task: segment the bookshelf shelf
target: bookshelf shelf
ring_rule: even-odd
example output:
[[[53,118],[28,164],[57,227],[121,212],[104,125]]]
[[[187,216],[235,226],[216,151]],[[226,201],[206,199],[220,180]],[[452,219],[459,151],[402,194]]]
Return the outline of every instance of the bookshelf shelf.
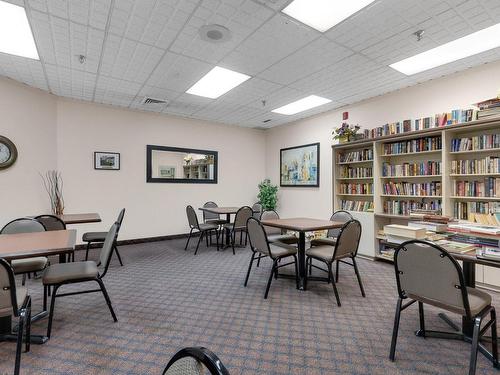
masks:
[[[500,176],[500,173],[482,173],[480,174],[450,174],[450,177],[473,177],[490,176]]]
[[[469,200],[488,201],[500,201],[500,197],[479,197],[461,196],[452,196],[449,198],[454,199]]]
[[[342,196],[354,196],[369,197],[373,197],[373,194],[357,194],[341,193],[337,193],[337,195]]]
[[[442,197],[443,196],[427,195],[398,195],[384,194],[379,195],[382,197],[401,198],[430,198],[441,199]]]
[[[441,154],[442,152],[442,150],[440,148],[439,150],[435,150],[416,152],[409,153],[389,154],[384,154],[380,155],[382,158],[397,157],[412,155],[432,154]]]
[[[369,163],[373,163],[373,160],[362,160],[364,161],[359,161],[343,162],[338,162],[337,165],[347,165],[354,164]]]
[[[352,180],[371,180],[374,178],[372,177],[339,177],[335,179],[339,181]]]
[[[470,154],[481,153],[496,152],[500,152],[500,148],[493,148],[491,149],[482,149],[474,150],[456,151],[451,151],[450,154]]]
[[[382,176],[379,178],[384,179],[406,179],[425,178],[440,178],[443,176],[441,175],[418,175],[416,176]]]

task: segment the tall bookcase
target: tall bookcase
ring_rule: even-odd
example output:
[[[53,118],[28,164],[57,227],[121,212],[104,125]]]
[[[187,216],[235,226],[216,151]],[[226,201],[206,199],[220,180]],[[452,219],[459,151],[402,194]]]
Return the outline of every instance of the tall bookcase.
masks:
[[[364,236],[359,250],[360,254],[377,259],[388,259],[380,251],[380,240],[379,232],[387,224],[406,224],[410,218],[408,214],[410,207],[440,208],[443,214],[464,219],[474,218],[470,215],[488,210],[500,210],[500,189],[496,189],[496,194],[492,194],[495,186],[500,187],[500,175],[500,170],[491,170],[498,167],[500,152],[500,118],[496,118],[409,132],[332,146],[333,176],[333,210],[345,209],[345,201],[373,202],[373,210],[368,212],[359,212],[351,206],[347,209],[356,218],[362,222]],[[477,281],[486,284],[500,286],[500,270],[487,267],[478,266],[476,271]],[[373,187],[371,194],[358,195],[344,192],[346,184],[371,183]],[[344,160],[341,156],[367,149],[372,150],[373,160]],[[368,167],[372,167],[371,177],[345,176],[346,168]],[[458,139],[463,143],[460,147]]]

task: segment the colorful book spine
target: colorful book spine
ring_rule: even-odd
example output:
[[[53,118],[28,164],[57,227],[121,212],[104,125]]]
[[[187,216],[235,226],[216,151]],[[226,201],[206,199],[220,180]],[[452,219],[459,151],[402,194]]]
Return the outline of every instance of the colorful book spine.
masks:
[[[340,178],[371,178],[373,175],[373,168],[371,167],[358,167],[344,166],[340,168],[339,172]]]
[[[500,134],[490,134],[488,135],[481,135],[472,137],[464,138],[460,138],[452,139],[451,146],[451,152],[472,151],[494,149],[500,149]]]
[[[339,193],[342,194],[347,194],[366,195],[373,194],[373,183],[343,183],[339,185]]]
[[[458,160],[452,160],[451,165],[451,174],[468,174],[472,175],[477,174],[491,174],[500,173],[500,157],[488,156],[482,159]]]
[[[427,176],[440,175],[442,172],[442,165],[441,161],[426,161],[428,162],[412,163],[406,163],[393,165],[389,163],[384,162],[382,166],[382,175],[385,177],[394,177],[417,176]]]
[[[418,210],[441,210],[442,208],[440,200],[433,200],[426,202],[417,201],[409,200],[388,200],[383,202],[383,209],[384,213],[390,214],[401,215],[409,215],[411,211]]]
[[[441,196],[442,192],[441,186],[442,186],[440,181],[427,182],[421,183],[397,182],[390,181],[383,184],[383,193],[386,195],[395,195],[418,196]]]
[[[374,207],[372,201],[361,201],[345,200],[341,200],[341,208],[342,210],[353,211],[358,211],[362,212],[373,211]]]
[[[442,141],[440,136],[435,137],[427,137],[404,141],[397,142],[387,143],[383,145],[383,151],[384,155],[392,155],[413,153],[420,152],[430,151],[441,150],[442,145]]]
[[[338,159],[337,162],[342,163],[354,162],[359,161],[372,161],[373,159],[373,149],[369,148],[371,149],[365,149],[356,151],[352,151],[338,155]]]

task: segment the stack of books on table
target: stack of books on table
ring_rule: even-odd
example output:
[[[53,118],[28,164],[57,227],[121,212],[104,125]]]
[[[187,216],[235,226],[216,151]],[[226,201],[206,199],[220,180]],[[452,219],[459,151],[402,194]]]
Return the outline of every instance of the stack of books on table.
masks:
[[[475,246],[471,244],[458,242],[455,241],[445,240],[441,240],[435,241],[435,243],[449,252],[456,253],[467,253],[476,250],[476,246]]]
[[[478,119],[483,119],[495,117],[500,116],[500,98],[496,98],[490,99],[476,104],[479,108],[478,117]]]
[[[410,221],[408,224],[409,227],[418,228],[423,228],[427,231],[439,233],[446,232],[448,228],[447,224],[446,223],[442,223],[427,221]]]
[[[414,239],[425,239],[426,235],[426,229],[422,227],[414,227],[396,224],[384,225],[384,233],[386,237],[387,242],[392,243],[400,244],[406,241]]]
[[[453,223],[448,225],[449,230],[454,232],[471,233],[486,234],[494,236],[500,235],[500,226],[492,225],[488,225],[476,223],[468,222],[461,222],[457,223]]]
[[[476,255],[480,258],[484,258],[484,259],[500,261],[500,248],[498,247],[489,247],[485,246],[477,250]]]

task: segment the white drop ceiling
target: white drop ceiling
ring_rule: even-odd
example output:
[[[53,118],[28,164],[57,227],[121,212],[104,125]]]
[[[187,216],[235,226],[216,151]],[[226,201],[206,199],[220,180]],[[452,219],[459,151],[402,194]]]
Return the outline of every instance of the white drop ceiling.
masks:
[[[267,128],[293,121],[485,63],[500,59],[500,48],[408,77],[390,68],[389,64],[500,22],[500,0],[379,0],[323,34],[281,13],[289,0],[11,0],[9,2],[26,7],[40,57],[40,61],[0,53],[0,74],[59,96],[240,126]],[[250,79],[216,100],[189,95],[184,92],[216,65],[251,75]],[[275,114],[271,110],[309,95],[316,95],[331,99],[331,103],[291,116]],[[232,31],[232,39],[223,43],[211,43],[202,40],[197,31],[205,24],[220,24]],[[142,105],[145,96],[168,101],[167,105]],[[418,43],[413,33],[421,29],[425,30],[424,38]],[[78,55],[86,55],[85,64],[79,64]]]

